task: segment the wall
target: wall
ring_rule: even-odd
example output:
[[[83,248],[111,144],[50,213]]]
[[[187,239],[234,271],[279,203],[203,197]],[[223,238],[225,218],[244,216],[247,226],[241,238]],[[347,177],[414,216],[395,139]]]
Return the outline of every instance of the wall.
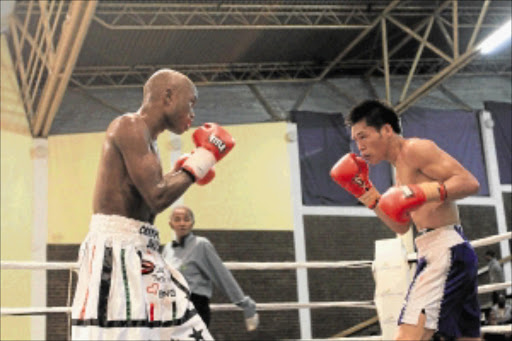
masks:
[[[0,221],[1,259],[7,261],[26,261],[31,259],[32,227],[33,184],[31,151],[32,147],[32,141],[19,92],[8,47],[3,33],[1,39],[1,120],[0,135],[1,157],[0,167],[1,177],[1,204]],[[24,307],[31,306],[31,270],[1,270],[0,279],[1,283],[0,287],[2,307]],[[30,317],[1,316],[0,340],[27,340],[31,338]]]

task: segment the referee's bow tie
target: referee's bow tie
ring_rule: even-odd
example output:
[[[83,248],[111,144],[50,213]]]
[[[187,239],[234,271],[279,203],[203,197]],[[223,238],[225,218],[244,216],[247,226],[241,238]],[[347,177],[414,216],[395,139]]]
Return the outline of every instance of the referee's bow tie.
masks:
[[[183,247],[184,245],[184,243],[176,242],[178,241],[173,240],[171,245],[172,245],[173,248],[179,247]]]

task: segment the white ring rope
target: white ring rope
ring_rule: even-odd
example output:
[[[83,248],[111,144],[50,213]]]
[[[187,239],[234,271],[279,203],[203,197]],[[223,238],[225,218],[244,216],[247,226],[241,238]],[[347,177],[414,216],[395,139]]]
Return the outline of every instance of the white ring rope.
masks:
[[[258,311],[287,310],[310,308],[330,308],[349,307],[358,308],[375,309],[374,301],[342,301],[340,302],[321,302],[299,303],[294,302],[272,303],[257,303],[256,307]],[[26,315],[52,313],[71,313],[71,307],[37,307],[17,308],[0,308],[0,315]],[[491,284],[479,286],[478,291],[479,294],[502,290],[511,286],[512,282],[505,282],[503,283]],[[242,309],[232,304],[211,304],[211,311],[225,311],[240,310]]]
[[[353,307],[371,309],[375,309],[375,306],[372,301],[343,301],[341,302],[321,302],[299,303],[294,302],[272,303],[258,303],[256,306],[258,311],[290,310],[308,308],[316,309],[320,308]],[[27,308],[19,307],[13,308],[1,308],[1,315],[31,315],[51,313],[71,313],[72,309],[71,307],[31,307]],[[230,311],[241,310],[243,309],[232,304],[228,304],[211,304],[210,307],[212,311]]]
[[[293,270],[299,268],[360,268],[371,267],[373,261],[349,261],[327,262],[223,262],[229,270]],[[40,262],[6,261],[0,261],[1,269],[7,269],[11,270],[16,269],[45,270],[69,270],[67,269],[77,270],[79,267],[78,263],[74,262]]]
[[[291,270],[301,268],[358,268],[371,267],[374,261],[368,260],[361,261],[348,261],[326,262],[225,262],[226,267],[231,270]],[[78,263],[74,262],[33,262],[11,261],[0,261],[1,269],[17,269],[46,270],[59,270],[78,269]],[[472,241],[471,244],[474,248],[490,245],[506,239],[512,239],[512,232],[505,233]],[[413,261],[417,259],[416,253],[412,253],[408,255],[408,260]]]
[[[510,282],[496,283],[492,284],[482,285],[478,287],[478,294],[482,294],[491,292],[496,291],[498,291],[509,288],[512,284],[512,282],[508,281]]]

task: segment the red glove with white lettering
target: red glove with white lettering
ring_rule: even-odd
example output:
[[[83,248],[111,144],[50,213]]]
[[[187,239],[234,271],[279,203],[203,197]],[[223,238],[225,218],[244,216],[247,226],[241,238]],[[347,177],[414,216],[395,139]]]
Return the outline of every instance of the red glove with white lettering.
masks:
[[[418,208],[426,202],[433,201],[444,201],[447,196],[445,185],[434,182],[428,182],[430,183],[412,184],[406,186],[392,187],[385,192],[381,197],[377,207],[393,220],[399,223],[408,223],[410,220],[410,212]]]
[[[219,161],[227,155],[235,145],[235,140],[225,129],[214,123],[205,123],[204,125],[195,130],[192,136],[195,145],[198,147],[195,151],[184,163],[182,168],[190,174],[196,180],[203,179],[208,173],[215,163]]]
[[[369,169],[367,163],[362,158],[357,156],[353,153],[348,153],[343,156],[332,168],[330,172],[332,179],[345,189],[351,193],[366,206],[372,209],[375,207],[380,197],[380,193],[375,189],[369,178]]]
[[[196,184],[201,185],[205,185],[209,183],[214,179],[215,175],[215,170],[213,165],[212,167],[203,178],[199,179],[197,179]],[[179,171],[182,167],[185,162],[190,156],[191,154],[186,153],[179,157],[174,166],[173,172]],[[193,155],[194,151],[192,151]]]

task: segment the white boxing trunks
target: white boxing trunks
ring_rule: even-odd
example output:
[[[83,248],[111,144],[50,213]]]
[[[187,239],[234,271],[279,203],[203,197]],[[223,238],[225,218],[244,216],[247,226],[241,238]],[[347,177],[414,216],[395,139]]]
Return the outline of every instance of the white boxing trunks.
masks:
[[[464,237],[461,226],[451,225],[431,230],[415,238],[418,254],[418,265],[398,321],[399,325],[403,323],[417,325],[420,314],[424,313],[426,317],[425,328],[438,331],[442,336],[447,338],[472,337],[480,337],[480,309],[477,294],[478,285],[477,280],[478,262],[476,253],[468,241]]]
[[[72,308],[72,340],[214,340],[189,299],[190,293],[187,283],[181,274],[166,263],[159,252],[160,243],[158,230],[148,223],[114,215],[94,214],[91,219],[90,230],[80,249],[79,258],[79,275]]]

